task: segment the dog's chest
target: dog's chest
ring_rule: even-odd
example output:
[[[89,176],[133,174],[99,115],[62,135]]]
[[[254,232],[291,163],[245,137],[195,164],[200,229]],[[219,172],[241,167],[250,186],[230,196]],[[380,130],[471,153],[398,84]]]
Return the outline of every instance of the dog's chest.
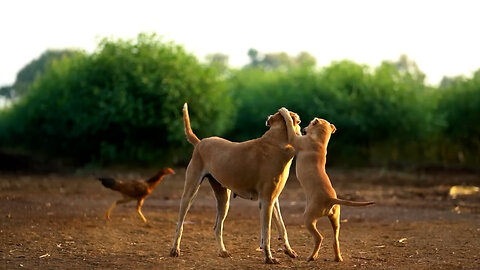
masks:
[[[293,159],[294,158],[290,159],[284,167],[283,170],[277,178],[274,178],[274,184],[280,191],[283,190],[283,186],[284,187],[289,175],[291,164]]]

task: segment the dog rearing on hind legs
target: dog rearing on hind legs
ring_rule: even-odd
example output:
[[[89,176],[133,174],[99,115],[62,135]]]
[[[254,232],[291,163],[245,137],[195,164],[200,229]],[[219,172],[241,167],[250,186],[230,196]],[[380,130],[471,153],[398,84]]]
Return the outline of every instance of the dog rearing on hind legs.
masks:
[[[187,104],[185,103],[183,110],[183,116],[186,136],[188,141],[195,146],[191,159],[187,168],[183,194],[180,205],[179,216],[173,246],[169,254],[175,257],[180,255],[180,244],[185,217],[198,190],[200,184],[205,177],[209,179],[217,201],[217,215],[215,225],[215,234],[220,257],[226,257],[230,256],[224,245],[222,236],[223,230],[223,224],[229,208],[229,198],[231,192],[243,198],[253,200],[260,200],[261,246],[265,255],[265,262],[271,264],[279,262],[271,256],[270,239],[272,212],[281,239],[284,243],[285,252],[291,257],[297,256],[294,250],[290,247],[286,230],[281,215],[278,201],[278,197],[283,189],[288,177],[291,162],[294,156],[294,150],[288,144],[286,126],[282,116],[278,112],[268,117],[266,125],[270,128],[262,137],[244,142],[231,142],[225,139],[217,137],[211,137],[200,140],[193,132],[190,126]],[[300,120],[297,114],[291,113],[294,123],[295,132],[300,135]]]
[[[300,136],[295,132],[294,121],[286,108],[280,108],[280,112],[286,122],[289,142],[295,149],[297,155],[296,164],[296,175],[306,194],[307,199],[307,203],[304,215],[304,221],[306,229],[311,233],[314,239],[314,249],[307,261],[312,261],[316,259],[323,239],[323,237],[317,230],[316,225],[318,218],[327,215],[334,231],[334,244],[335,260],[339,262],[343,260],[341,256],[339,244],[340,216],[340,205],[355,206],[365,206],[375,204],[375,202],[355,202],[346,200],[338,199],[335,191],[325,170],[327,147],[330,137],[336,130],[334,125],[323,119],[315,118],[310,123],[305,129],[305,136]]]

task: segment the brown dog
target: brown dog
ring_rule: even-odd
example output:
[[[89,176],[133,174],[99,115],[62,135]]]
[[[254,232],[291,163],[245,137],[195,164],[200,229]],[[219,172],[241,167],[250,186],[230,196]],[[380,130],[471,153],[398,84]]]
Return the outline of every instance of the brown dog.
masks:
[[[331,134],[336,131],[335,126],[327,121],[315,117],[305,129],[306,136],[298,136],[293,127],[293,121],[288,110],[282,107],[279,111],[286,121],[288,138],[289,142],[295,149],[297,157],[296,162],[296,175],[306,194],[307,200],[306,209],[304,215],[304,222],[307,229],[312,235],[314,239],[314,249],[307,261],[316,260],[323,238],[316,228],[316,223],[319,217],[327,215],[330,221],[334,231],[334,249],[336,261],[342,261],[338,239],[340,226],[340,205],[355,206],[364,206],[374,204],[374,202],[356,202],[338,199],[335,191],[325,170],[327,147]]]
[[[269,117],[266,123],[269,129],[262,137],[244,142],[236,143],[217,137],[212,137],[199,140],[192,130],[190,126],[187,104],[185,104],[183,110],[184,123],[187,140],[195,146],[190,162],[187,169],[183,195],[181,201],[178,221],[173,246],[169,254],[175,257],[180,255],[180,244],[183,228],[184,219],[202,180],[207,177],[213,189],[217,203],[217,214],[215,226],[215,234],[220,257],[229,257],[230,255],[225,248],[222,237],[223,225],[229,206],[230,191],[243,198],[253,200],[259,200],[261,216],[261,247],[265,253],[266,263],[279,263],[272,256],[270,248],[270,229],[273,210],[275,224],[279,231],[280,239],[284,241],[285,252],[292,257],[297,257],[296,253],[289,245],[287,234],[281,215],[278,201],[278,197],[283,189],[289,174],[290,165],[294,155],[294,151],[288,144],[286,126],[282,116],[278,113]],[[294,120],[292,129],[294,133],[300,134],[299,119],[297,114],[291,113]]]

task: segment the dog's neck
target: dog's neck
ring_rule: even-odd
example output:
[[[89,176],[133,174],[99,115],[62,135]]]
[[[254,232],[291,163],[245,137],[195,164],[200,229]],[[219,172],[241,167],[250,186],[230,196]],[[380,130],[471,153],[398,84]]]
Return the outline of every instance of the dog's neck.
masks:
[[[274,124],[276,125],[273,125],[263,134],[261,138],[268,141],[274,141],[282,147],[287,144],[288,144],[287,130],[285,125],[278,124]]]
[[[308,166],[315,166],[315,170],[319,175],[321,177],[315,177],[308,179],[304,179],[299,177],[298,180],[301,184],[305,192],[307,199],[308,200],[321,192],[325,190],[329,190],[333,189],[330,179],[326,171],[327,150],[328,140],[325,144],[323,140],[316,140],[316,146],[311,145],[312,147],[308,150],[303,150],[310,153],[314,152],[315,157],[311,156],[308,157]],[[299,169],[298,158],[297,160],[297,177],[298,175],[298,167]]]
[[[325,170],[327,155],[327,150],[329,139],[329,137],[319,141],[320,148],[319,149],[319,161],[323,169],[324,170]]]
[[[310,135],[313,140],[317,143],[318,143],[319,147],[320,157],[321,155],[323,159],[326,159],[327,151],[328,144],[331,136],[328,134],[316,134],[314,133]]]

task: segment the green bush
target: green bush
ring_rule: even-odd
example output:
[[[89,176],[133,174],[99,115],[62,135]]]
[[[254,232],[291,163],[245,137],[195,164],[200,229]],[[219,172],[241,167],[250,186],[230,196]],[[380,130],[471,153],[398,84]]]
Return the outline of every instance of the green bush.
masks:
[[[385,164],[390,161],[417,160],[422,158],[422,146],[426,139],[430,138],[436,127],[431,124],[432,116],[435,105],[434,99],[430,99],[431,91],[410,72],[402,72],[392,63],[386,62],[374,70],[350,61],[339,61],[318,71],[312,67],[301,67],[288,70],[267,70],[260,68],[245,68],[235,72],[229,81],[229,87],[238,109],[234,129],[229,135],[232,140],[243,140],[258,137],[267,129],[261,125],[268,115],[275,113],[282,105],[300,114],[305,127],[313,117],[325,118],[336,125],[338,131],[330,142],[329,160],[333,164],[357,164],[374,163]]]
[[[214,135],[222,136],[234,141],[242,141],[259,137],[268,129],[264,124],[268,116],[277,112],[280,107],[284,106],[300,115],[305,127],[313,117],[325,118],[336,126],[337,130],[329,145],[329,165],[427,165],[431,164],[477,166],[480,162],[480,70],[471,78],[459,77],[445,80],[439,88],[426,86],[423,75],[414,62],[403,56],[396,62],[385,62],[374,68],[348,61],[334,62],[321,69],[316,68],[314,59],[307,52],[293,58],[285,53],[266,54],[263,58],[254,50],[250,51],[251,63],[240,69],[228,69],[228,57],[219,53],[211,57],[210,64],[203,64],[181,47],[171,42],[165,42],[154,35],[141,34],[134,40],[120,40],[104,39],[93,54],[77,52],[46,62],[42,75],[37,77],[24,96],[7,109],[0,110],[0,146],[43,152],[55,157],[67,157],[86,163],[92,162],[101,164],[122,163],[136,164],[181,163],[187,160],[192,149],[185,139],[182,118],[182,103],[188,102],[194,131],[201,138]]]
[[[480,69],[470,78],[460,77],[454,78],[447,86],[439,88],[439,103],[436,111],[436,115],[444,119],[443,127],[437,144],[439,159],[446,164],[461,164],[471,166],[480,164],[480,73]]]
[[[224,82],[218,79],[215,69],[202,65],[196,57],[186,52],[182,47],[169,42],[164,42],[154,35],[140,34],[136,40],[103,40],[99,45],[96,52],[90,55],[82,54],[54,62],[44,75],[37,79],[26,96],[7,113],[4,133],[8,135],[8,141],[31,149],[37,149],[56,155],[71,157],[83,162],[93,161],[102,163],[119,162],[177,162],[186,158],[186,141],[184,137],[182,117],[182,107],[184,102],[189,102],[192,118],[192,125],[199,136],[204,136],[221,133],[228,127],[228,119],[232,110]]]

